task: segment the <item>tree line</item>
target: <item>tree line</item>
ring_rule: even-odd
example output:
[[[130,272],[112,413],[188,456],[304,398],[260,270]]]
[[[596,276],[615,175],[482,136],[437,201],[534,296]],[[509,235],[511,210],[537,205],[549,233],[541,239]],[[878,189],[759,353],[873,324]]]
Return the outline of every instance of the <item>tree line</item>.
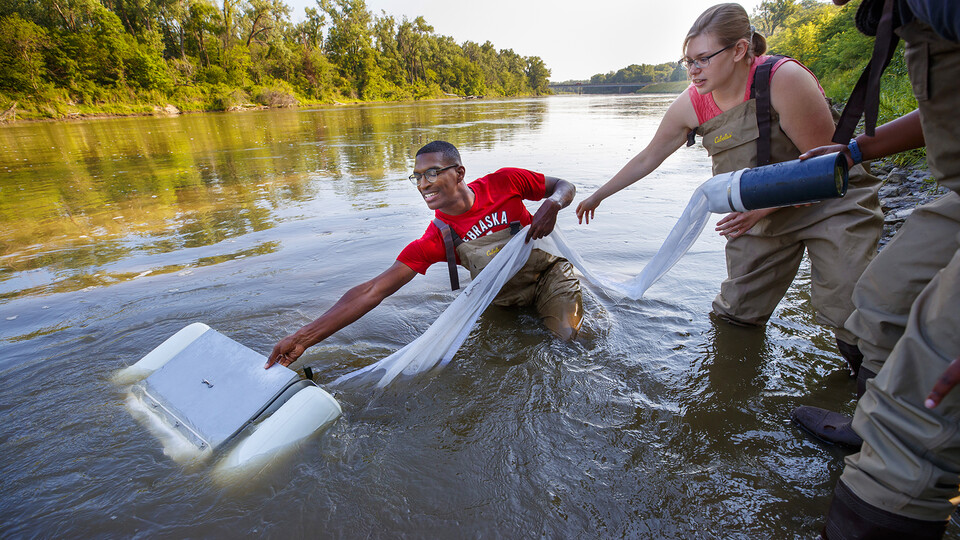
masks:
[[[68,108],[94,107],[110,113],[110,106],[124,107],[170,102],[185,110],[227,109],[250,102],[268,106],[292,105],[298,101],[394,100],[419,99],[445,96],[509,96],[547,93],[550,70],[538,56],[522,56],[509,49],[497,50],[492,43],[456,42],[453,38],[436,34],[423,17],[397,19],[384,13],[374,15],[362,0],[319,0],[300,23],[291,21],[289,7],[280,0],[8,0],[0,5],[0,108],[19,100],[23,111],[35,106],[37,115],[62,116]]]
[[[668,62],[659,64],[632,64],[619,70],[606,73],[595,74],[587,81],[571,81],[595,84],[622,84],[655,83],[685,81],[686,73],[680,66],[679,62]],[[579,92],[593,94],[620,93],[620,88],[612,86],[608,88],[584,88]]]
[[[21,115],[63,117],[72,111],[131,113],[149,111],[156,104],[173,103],[183,110],[221,110],[249,104],[287,106],[302,102],[330,102],[354,100],[404,100],[456,96],[510,96],[548,93],[549,70],[541,58],[521,56],[510,49],[497,50],[492,43],[458,42],[436,33],[423,17],[397,19],[388,15],[371,13],[363,0],[317,0],[316,7],[306,9],[304,21],[294,23],[283,0],[8,0],[0,4],[0,112],[18,101]],[[751,15],[754,26],[767,37],[769,52],[789,55],[805,63],[818,77],[829,98],[844,102],[872,51],[872,39],[858,33],[853,22],[859,0],[840,7],[814,0],[764,0]],[[880,120],[891,119],[916,108],[901,51],[883,77]],[[682,81],[686,76],[676,61],[659,64],[634,64],[614,72],[592,75],[590,83],[626,83]]]

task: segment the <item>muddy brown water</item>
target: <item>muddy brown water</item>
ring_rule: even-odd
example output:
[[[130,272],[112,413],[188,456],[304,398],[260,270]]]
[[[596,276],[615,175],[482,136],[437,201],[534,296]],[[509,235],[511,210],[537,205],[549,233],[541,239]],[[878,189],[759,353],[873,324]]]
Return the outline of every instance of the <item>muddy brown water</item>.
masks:
[[[504,166],[525,167],[570,180],[584,197],[603,183],[649,140],[672,97],[653,95],[440,102],[14,125],[0,129],[0,501],[0,537],[402,537],[803,538],[817,535],[846,451],[813,443],[788,422],[789,412],[799,404],[817,404],[852,413],[855,385],[842,368],[830,332],[815,324],[808,300],[809,268],[804,269],[765,329],[745,330],[714,322],[707,313],[724,273],[723,242],[709,226],[688,255],[637,303],[587,285],[583,336],[571,344],[554,341],[530,311],[490,308],[450,365],[437,374],[396,383],[380,394],[363,388],[335,392],[345,414],[331,429],[308,440],[247,482],[224,486],[211,478],[212,463],[180,465],[165,457],[158,442],[128,414],[111,376],[187,324],[200,321],[261,353],[333,304],[344,291],[386,268],[408,241],[421,235],[432,215],[407,179],[417,147],[436,138],[458,144],[470,179]],[[586,260],[604,271],[634,276],[658,248],[695,187],[710,176],[709,160],[702,147],[682,148],[650,177],[602,204],[592,225],[578,226],[572,208],[562,212],[559,225]],[[444,267],[435,265],[372,312],[304,355],[322,383],[383,357],[417,337],[452,300]]]

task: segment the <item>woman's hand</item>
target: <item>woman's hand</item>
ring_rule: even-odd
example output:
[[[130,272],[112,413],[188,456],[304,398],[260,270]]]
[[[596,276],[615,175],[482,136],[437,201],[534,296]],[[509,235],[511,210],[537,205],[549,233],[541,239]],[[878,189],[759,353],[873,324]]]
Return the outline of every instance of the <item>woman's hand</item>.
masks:
[[[576,211],[579,223],[583,224],[585,218],[587,225],[595,214],[595,210],[599,205],[602,199],[596,198],[596,192],[594,194],[581,201],[578,205]]]
[[[734,212],[727,215],[718,222],[715,230],[721,235],[731,239],[739,237],[748,231],[761,219],[771,214],[778,209],[774,208],[769,208],[742,212]]]

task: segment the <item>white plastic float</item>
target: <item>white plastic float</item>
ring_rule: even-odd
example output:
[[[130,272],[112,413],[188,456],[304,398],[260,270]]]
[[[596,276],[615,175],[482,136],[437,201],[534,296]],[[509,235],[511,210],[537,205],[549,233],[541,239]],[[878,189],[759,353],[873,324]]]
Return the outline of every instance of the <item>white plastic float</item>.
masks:
[[[166,454],[181,463],[216,454],[221,457],[216,470],[227,473],[263,466],[270,457],[329,425],[341,415],[341,408],[333,397],[311,381],[302,379],[293,371],[278,364],[264,370],[265,357],[200,323],[194,323],[177,332],[133,365],[118,372],[113,379],[119,384],[132,385],[127,403],[132,415],[143,422],[161,440]]]

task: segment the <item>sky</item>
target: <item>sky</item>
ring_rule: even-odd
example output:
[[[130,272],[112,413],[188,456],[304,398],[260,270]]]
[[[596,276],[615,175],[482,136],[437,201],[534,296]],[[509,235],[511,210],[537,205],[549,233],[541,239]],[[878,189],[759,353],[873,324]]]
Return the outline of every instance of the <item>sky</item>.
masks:
[[[452,0],[366,0],[368,10],[377,15],[384,11],[398,20],[423,16],[436,34],[449,36],[459,43],[470,40],[481,43],[489,40],[498,49],[511,49],[523,56],[539,56],[551,71],[550,81],[586,79],[595,74],[614,71],[632,64],[657,64],[680,59],[683,38],[699,14],[720,0],[482,0],[471,2]],[[304,20],[304,7],[316,7],[316,0],[285,0],[294,21]],[[761,0],[747,0],[740,2],[751,15]]]

